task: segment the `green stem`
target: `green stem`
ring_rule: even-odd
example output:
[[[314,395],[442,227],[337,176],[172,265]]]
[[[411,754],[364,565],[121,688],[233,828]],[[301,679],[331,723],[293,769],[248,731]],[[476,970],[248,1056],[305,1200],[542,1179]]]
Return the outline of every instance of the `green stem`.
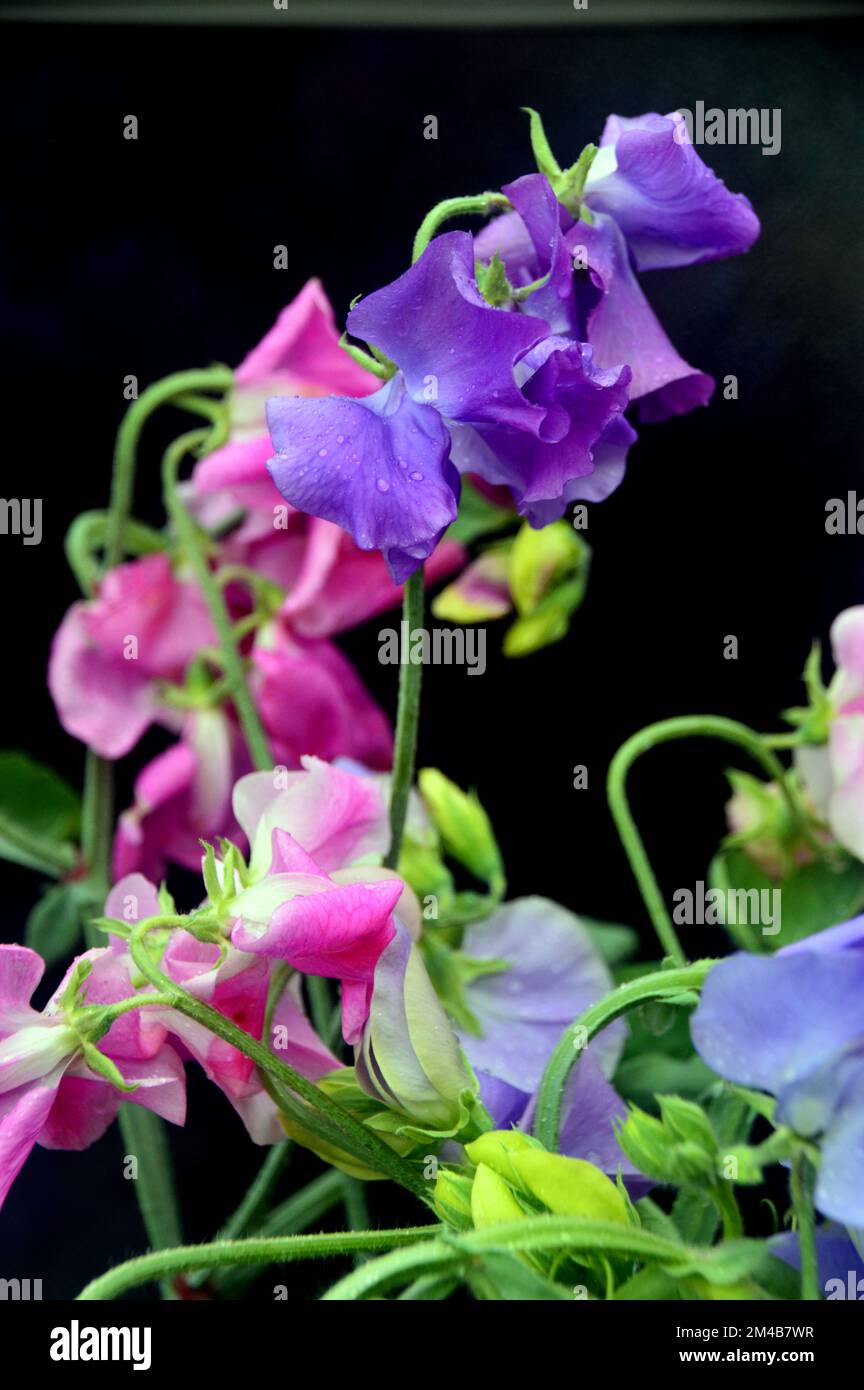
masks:
[[[810,832],[810,819],[778,759],[764,744],[761,736],[743,724],[717,716],[682,716],[653,724],[635,734],[621,746],[610,764],[607,789],[609,803],[617,829],[664,953],[677,965],[685,965],[686,956],[682,948],[631,812],[626,792],[626,779],[632,765],[639,756],[658,745],[683,738],[704,737],[720,739],[741,747],[778,783],[792,815],[802,834],[823,856],[823,851]]]
[[[343,1204],[347,1224],[350,1230],[356,1231],[368,1228],[370,1221],[366,1190],[366,1185],[362,1180],[343,1174]],[[359,1252],[354,1259],[355,1266],[363,1263],[367,1257],[363,1252]]]
[[[820,1291],[815,1230],[815,1218],[813,1202],[813,1176],[811,1167],[805,1155],[799,1153],[793,1160],[790,1173],[790,1188],[798,1235],[801,1266],[801,1301],[820,1301]]]
[[[743,1226],[740,1210],[731,1185],[721,1180],[712,1191],[713,1197],[722,1218],[723,1230],[724,1239],[734,1239],[740,1237],[743,1233]]]
[[[329,1169],[275,1208],[254,1234],[259,1237],[283,1236],[304,1231],[320,1220],[342,1200],[342,1173],[335,1169]],[[213,1272],[209,1282],[220,1297],[232,1298],[236,1296],[251,1282],[258,1277],[261,1266],[244,1265]],[[190,1275],[187,1280],[194,1288],[198,1281],[198,1275]]]
[[[185,371],[173,374],[151,385],[130,405],[120,425],[115,446],[109,524],[106,540],[106,566],[111,568],[119,564],[123,556],[125,531],[134,489],[137,448],[145,422],[156,409],[187,392],[228,391],[233,383],[233,374],[229,368],[217,366],[206,369]]]
[[[704,960],[680,968],[661,970],[628,982],[592,1005],[565,1031],[549,1058],[539,1087],[534,1128],[535,1136],[551,1151],[557,1151],[560,1133],[560,1113],[564,1088],[571,1069],[593,1037],[617,1018],[649,1001],[671,998],[700,988],[714,961]]]
[[[422,666],[410,660],[413,631],[422,626],[424,609],[424,575],[422,564],[406,581],[403,594],[403,621],[401,658],[394,759],[390,807],[390,846],[384,862],[385,867],[396,869],[399,860],[410,793],[413,781],[419,720]]]
[[[451,218],[466,215],[487,215],[497,208],[507,208],[511,206],[508,198],[501,193],[487,192],[480,195],[457,197],[442,201],[429,211],[418,229],[413,246],[412,264],[417,262],[442,224]]]
[[[143,1222],[152,1251],[157,1252],[166,1247],[178,1245],[182,1240],[180,1212],[174,1180],[170,1150],[164,1123],[156,1114],[140,1105],[124,1103],[119,1107],[118,1118],[126,1157],[134,1157],[137,1161],[136,1195]],[[177,1298],[172,1281],[166,1277],[159,1282],[163,1298],[169,1300]]]
[[[165,506],[178,534],[206,603],[220,642],[228,685],[256,770],[271,770],[272,762],[267,737],[248,688],[243,662],[235,637],[231,620],[220,585],[210,569],[198,528],[180,499],[177,483],[179,463],[185,455],[208,438],[211,431],[205,429],[188,432],[174,441],[163,456],[162,473]]]
[[[432,1238],[443,1228],[435,1225],[377,1231],[326,1233],[267,1238],[252,1238],[241,1241],[219,1241],[158,1251],[126,1261],[92,1281],[79,1294],[76,1301],[109,1300],[134,1287],[203,1266],[225,1267],[231,1265],[285,1263],[301,1259],[347,1256],[359,1251],[389,1250]]]
[[[334,1101],[322,1090],[272,1053],[267,1047],[210,1006],[195,998],[160,970],[152,958],[144,938],[147,932],[163,926],[161,919],[156,918],[139,924],[128,939],[130,952],[141,973],[161,992],[170,996],[173,1008],[194,1020],[250,1058],[272,1083],[293,1093],[330,1120],[354,1152],[360,1155],[370,1167],[392,1178],[428,1204],[429,1199],[428,1186],[419,1174],[375,1133]]]
[[[110,514],[105,511],[90,511],[79,514],[73,521],[68,529],[64,543],[66,558],[83,593],[89,595],[93,593],[102,575],[102,567],[95,558],[95,552],[103,546],[108,532]],[[168,538],[141,522],[127,518],[125,533],[125,551],[140,555],[157,553],[166,550]]]

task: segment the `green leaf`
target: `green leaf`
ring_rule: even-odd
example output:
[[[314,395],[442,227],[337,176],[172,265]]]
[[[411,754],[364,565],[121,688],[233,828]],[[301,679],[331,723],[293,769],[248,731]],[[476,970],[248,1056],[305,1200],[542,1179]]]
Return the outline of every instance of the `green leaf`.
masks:
[[[80,824],[80,802],[73,790],[51,770],[18,750],[0,751],[0,857],[58,877],[75,866],[75,849],[71,842]]]
[[[779,891],[780,931],[766,934],[759,924],[728,925],[727,929],[739,945],[760,953],[768,953],[854,917],[864,906],[864,864],[845,855],[837,867],[817,861],[796,868],[779,883],[771,879],[741,850],[720,851],[711,864],[708,875],[710,886],[726,891]]]
[[[61,883],[50,886],[29,914],[25,930],[25,944],[43,957],[48,967],[73,953],[82,933],[82,918],[91,903],[90,889],[83,883]]]
[[[448,538],[467,545],[483,536],[496,533],[510,526],[517,518],[515,511],[492,503],[467,481],[463,479],[458,518],[451,524],[446,534]]]
[[[506,1252],[493,1251],[484,1256],[481,1266],[467,1265],[465,1279],[476,1299],[484,1301],[552,1301],[561,1300],[572,1301],[573,1295],[570,1290],[538,1273],[517,1256]]]

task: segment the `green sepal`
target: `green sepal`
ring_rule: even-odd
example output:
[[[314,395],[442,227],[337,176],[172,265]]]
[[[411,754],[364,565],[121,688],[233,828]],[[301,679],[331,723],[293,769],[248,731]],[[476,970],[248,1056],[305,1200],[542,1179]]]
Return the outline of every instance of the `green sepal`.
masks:
[[[107,1081],[119,1090],[125,1093],[130,1093],[138,1089],[139,1083],[127,1083],[118,1068],[114,1061],[101,1052],[92,1042],[86,1040],[82,1041],[82,1054],[89,1069]]]

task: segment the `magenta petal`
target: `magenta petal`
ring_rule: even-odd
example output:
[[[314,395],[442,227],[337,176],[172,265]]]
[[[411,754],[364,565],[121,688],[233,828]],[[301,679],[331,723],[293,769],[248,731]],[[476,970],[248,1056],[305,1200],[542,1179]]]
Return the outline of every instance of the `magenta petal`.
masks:
[[[276,763],[289,767],[298,767],[302,755],[311,754],[330,760],[343,755],[382,771],[390,766],[392,754],[392,732],[386,716],[372,698],[350,661],[332,644],[324,640],[300,639],[275,625],[261,632],[253,654],[255,673],[252,687]]]
[[[275,324],[256,347],[250,351],[235,372],[235,383],[243,388],[280,375],[292,378],[300,384],[316,385],[326,392],[336,392],[351,396],[363,396],[375,389],[375,379],[341,349],[333,311],[319,279],[309,279],[292,302],[282,310]]]
[[[29,1155],[41,1132],[53,1105],[64,1068],[59,1067],[49,1076],[0,1096],[0,1205],[1,1207],[12,1183]]]
[[[343,1065],[316,1034],[304,1012],[298,997],[300,983],[295,979],[284,992],[273,1014],[271,1042],[271,1047],[275,1054],[310,1080],[314,1081]]]
[[[44,973],[44,962],[37,952],[18,944],[0,943],[0,1038],[38,1019],[39,1015],[30,1005],[30,999]]]
[[[133,925],[150,917],[158,915],[160,910],[158,892],[154,884],[140,873],[131,873],[119,880],[111,890],[105,902],[104,915]]]
[[[342,1034],[345,1042],[350,1046],[354,1046],[361,1041],[364,1027],[369,1016],[374,987],[374,980],[346,980],[342,981],[341,1000]]]
[[[269,865],[272,829],[278,827],[286,831],[309,853],[325,873],[336,870],[367,854],[384,852],[389,836],[387,809],[380,787],[373,779],[354,775],[312,757],[303,757],[303,772],[285,774],[281,789],[275,789],[273,773],[252,773],[238,780],[234,790],[234,813],[253,846],[261,831],[264,841],[262,848],[266,856],[261,871]]]
[[[167,555],[160,553],[132,561],[108,572],[96,599],[84,605],[83,620],[86,631],[102,652],[124,666],[136,668],[149,676],[170,679],[179,676],[202,645],[215,643],[216,637],[206,605],[196,584],[175,579]],[[135,657],[127,657],[126,651],[130,636],[137,642]]]
[[[301,972],[335,978],[369,980],[381,952],[393,936],[394,929],[389,919],[404,887],[400,880],[383,880],[372,883],[328,886],[322,883],[321,891],[295,896],[277,908],[263,934],[250,930],[242,922],[232,931],[232,941],[240,949],[287,961]]]
[[[121,1101],[131,1098],[105,1082],[101,1077],[76,1075],[68,1072],[62,1078],[53,1104],[37,1141],[45,1149],[79,1151],[87,1148],[102,1136],[114,1120]],[[128,1067],[123,1065],[124,1078]]]
[[[52,642],[48,673],[48,685],[60,721],[66,732],[85,743],[102,757],[116,759],[128,753],[156,717],[157,709],[150,680],[137,663],[104,653],[88,635],[84,620],[87,605],[80,601],[68,610]]]

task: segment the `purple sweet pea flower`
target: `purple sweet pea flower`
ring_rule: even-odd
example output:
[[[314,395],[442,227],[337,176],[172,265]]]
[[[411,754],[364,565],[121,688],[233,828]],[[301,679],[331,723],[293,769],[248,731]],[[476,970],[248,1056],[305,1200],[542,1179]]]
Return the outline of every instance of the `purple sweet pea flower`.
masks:
[[[610,116],[586,182],[583,200],[593,220],[576,219],[558,203],[545,175],[528,175],[503,188],[515,211],[496,219],[479,234],[475,243],[478,260],[487,261],[498,252],[513,286],[524,287],[546,275],[546,281],[523,301],[524,312],[545,317],[553,330],[592,345],[596,364],[608,370],[626,363],[632,371],[630,398],[638,402],[641,420],[658,421],[707,403],[714,391],[713,379],[684,362],[668,339],[642,291],[633,271],[691,264],[745,252],[759,235],[759,223],[746,197],[729,192],[686,140],[686,125],[678,112],[666,117],[651,113],[631,119]]]
[[[815,1195],[816,1205],[827,1216],[852,1227],[864,1227],[864,1192],[860,1179],[864,1148],[864,916],[781,949],[773,958],[739,953],[713,967],[691,1024],[693,1040],[704,1060],[722,1076],[777,1097],[776,1119],[808,1140],[821,1136],[821,1159]]]
[[[714,260],[746,252],[758,237],[761,225],[745,195],[731,193],[701,158],[690,141],[684,117],[677,111],[664,116],[652,112],[632,119],[610,115],[601,138],[601,148],[590,169],[585,188],[585,201],[591,210],[609,214],[625,234],[636,270],[676,267]]]
[[[491,1075],[523,1092],[525,1103],[540,1082],[547,1059],[566,1028],[591,1004],[615,987],[610,973],[579,919],[560,905],[536,896],[508,902],[486,919],[466,928],[461,951],[471,959],[508,961],[509,970],[481,976],[466,986],[465,999],[483,1034],[479,1037],[466,1032],[460,1035],[467,1056],[478,1073]],[[624,1025],[616,1024],[603,1031],[592,1046],[606,1075],[612,1075],[623,1045]]]
[[[482,1030],[482,1037],[464,1030],[459,1033],[461,1044],[479,1079],[481,1099],[498,1127],[514,1124],[531,1131],[537,1091],[548,1058],[563,1034],[583,1010],[614,987],[611,975],[578,917],[549,900],[533,897],[507,903],[485,920],[467,927],[461,951],[472,959],[510,961],[510,970],[478,977],[465,988],[465,1000]],[[617,1023],[604,1030],[582,1055],[567,1081],[562,1106],[561,1153],[589,1160],[613,1176],[619,1167],[626,1178],[638,1178],[637,1172],[621,1150],[614,1132],[615,1120],[626,1117],[626,1106],[607,1079],[614,1071],[623,1045],[624,1025]]]
[[[295,506],[343,525],[362,549],[381,548],[394,579],[402,582],[429,554],[456,514],[460,471],[475,471],[489,483],[509,485],[519,510],[537,526],[563,513],[569,500],[581,494],[577,484],[595,471],[594,446],[625,452],[631,436],[618,420],[628,399],[629,371],[620,365],[599,369],[588,347],[551,334],[545,318],[491,306],[482,296],[474,277],[475,245],[469,233],[453,232],[436,237],[415,265],[390,285],[368,296],[350,314],[347,327],[395,361],[400,371],[375,394],[360,401],[332,397],[322,401],[278,398],[268,403],[268,420],[276,454],[268,465],[281,494]],[[608,475],[621,476],[617,460]],[[568,253],[560,240],[557,260]]]

